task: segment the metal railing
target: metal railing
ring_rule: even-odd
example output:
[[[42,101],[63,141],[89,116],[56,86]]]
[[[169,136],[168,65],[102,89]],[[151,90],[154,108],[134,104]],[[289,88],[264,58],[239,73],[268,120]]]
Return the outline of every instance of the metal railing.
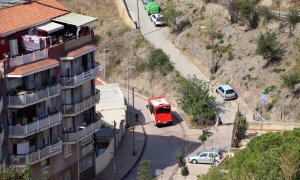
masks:
[[[87,98],[80,102],[72,105],[63,105],[62,108],[62,112],[64,116],[73,116],[77,115],[82,112],[92,107],[99,102],[100,98],[100,93],[97,89],[96,93],[88,98]]]
[[[14,57],[14,58],[11,57],[6,59],[9,63],[10,68],[11,67],[14,67],[29,63],[39,60],[43,59],[48,58],[48,49],[42,49],[44,50],[40,50],[34,51],[31,53]]]
[[[89,136],[94,133],[100,129],[101,123],[100,119],[98,119],[98,120],[82,129],[77,132],[72,132],[64,134],[64,142],[77,142],[77,141],[82,139],[88,136]]]
[[[89,143],[91,144],[86,145],[88,146],[82,147],[81,151],[81,155],[82,157],[86,155],[91,152],[94,148],[93,143]]]
[[[12,138],[23,138],[33,134],[44,130],[47,128],[49,128],[57,125],[60,124],[62,119],[61,114],[59,111],[58,113],[39,119],[31,123],[24,125],[19,125],[9,126],[9,130],[10,130],[9,136]]]
[[[86,81],[93,79],[99,75],[100,71],[100,65],[96,63],[96,65],[90,69],[86,71],[79,74],[80,75],[75,75],[72,77],[63,77],[60,79],[62,87],[64,88],[73,87],[82,84]]]
[[[42,160],[50,157],[62,151],[62,141],[58,141],[57,143],[50,145],[46,146],[43,148],[33,152],[27,154],[21,155],[11,155],[11,161],[12,165],[24,165],[29,164],[31,165],[36,163]]]
[[[52,96],[61,94],[60,93],[60,84],[56,84],[52,86],[49,86],[43,89],[35,91],[26,92],[23,94],[11,96],[10,94],[8,97],[8,107],[11,108],[20,108],[39,102],[39,101]]]

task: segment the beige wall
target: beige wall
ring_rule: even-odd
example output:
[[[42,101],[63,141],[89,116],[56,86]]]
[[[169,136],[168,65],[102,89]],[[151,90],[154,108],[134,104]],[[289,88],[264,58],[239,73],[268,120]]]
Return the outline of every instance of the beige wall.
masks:
[[[113,138],[110,142],[110,143],[107,149],[100,155],[96,158],[95,163],[95,174],[97,175],[101,173],[108,165],[110,162],[111,161],[114,149],[113,150],[114,146],[114,141]]]
[[[300,127],[300,123],[286,123],[268,122],[248,122],[248,130],[252,130],[267,131],[278,131],[293,130],[294,128],[298,128]]]
[[[135,29],[136,27],[134,23],[130,17],[128,13],[123,0],[114,0],[115,3],[119,11],[120,16],[124,21],[131,29]]]

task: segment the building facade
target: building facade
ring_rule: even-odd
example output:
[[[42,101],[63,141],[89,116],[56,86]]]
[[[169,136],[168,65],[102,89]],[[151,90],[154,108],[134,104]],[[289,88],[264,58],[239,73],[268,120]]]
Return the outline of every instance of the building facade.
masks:
[[[94,143],[94,133],[100,129],[101,121],[96,115],[95,105],[100,99],[100,93],[95,87],[95,78],[100,74],[100,66],[95,60],[95,51],[97,47],[92,28],[88,25],[96,20],[96,18],[72,13],[58,1],[52,0],[40,0],[0,8],[0,119],[0,157],[1,167],[10,165],[19,168],[24,168],[27,164],[30,165],[33,179],[42,179],[44,175],[54,179],[76,179],[78,175],[83,179],[91,179],[95,176],[94,167],[95,158]]]

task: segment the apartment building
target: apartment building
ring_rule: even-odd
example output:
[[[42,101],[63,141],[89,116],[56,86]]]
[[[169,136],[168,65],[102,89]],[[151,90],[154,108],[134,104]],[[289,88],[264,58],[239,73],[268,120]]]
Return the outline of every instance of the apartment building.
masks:
[[[24,168],[27,164],[31,165],[32,179],[42,179],[44,175],[54,179],[77,179],[78,175],[83,179],[91,179],[94,175],[95,152],[94,147],[94,133],[100,129],[101,121],[96,115],[95,105],[100,100],[100,93],[95,87],[95,79],[99,74],[100,68],[95,59],[96,42],[90,24],[98,19],[91,17],[73,13],[56,0],[36,0],[0,8],[0,121],[0,157],[1,167],[9,165],[19,168]]]

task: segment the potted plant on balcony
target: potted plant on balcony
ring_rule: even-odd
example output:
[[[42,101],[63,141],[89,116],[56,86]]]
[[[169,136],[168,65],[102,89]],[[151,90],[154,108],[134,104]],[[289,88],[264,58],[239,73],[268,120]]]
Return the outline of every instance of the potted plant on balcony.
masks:
[[[26,125],[28,121],[28,118],[24,117],[21,119],[21,125]]]

